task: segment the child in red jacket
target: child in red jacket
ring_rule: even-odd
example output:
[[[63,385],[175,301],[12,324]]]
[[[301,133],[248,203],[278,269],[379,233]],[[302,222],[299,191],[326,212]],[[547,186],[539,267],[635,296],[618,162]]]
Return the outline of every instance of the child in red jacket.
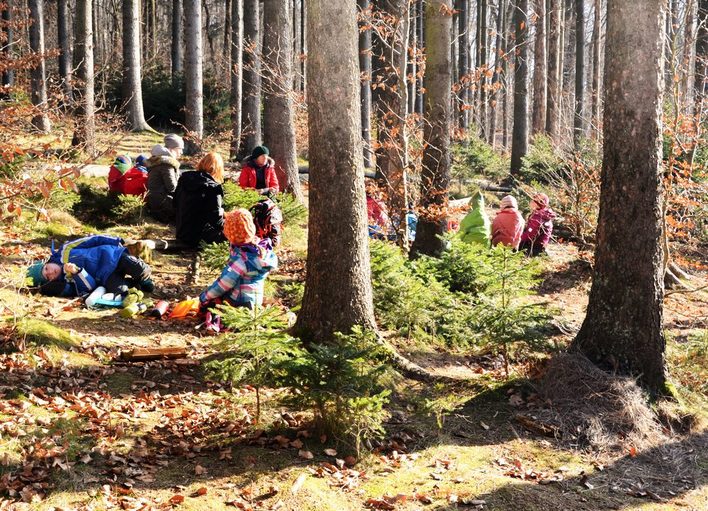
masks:
[[[265,146],[257,146],[242,167],[239,179],[239,185],[244,189],[254,189],[263,195],[270,194],[274,194],[279,192],[279,182],[275,171],[274,160],[269,157],[269,149]]]
[[[524,228],[524,220],[518,209],[517,199],[510,195],[503,197],[500,203],[500,209],[493,221],[491,230],[492,236],[492,247],[500,243],[511,247],[517,251]]]

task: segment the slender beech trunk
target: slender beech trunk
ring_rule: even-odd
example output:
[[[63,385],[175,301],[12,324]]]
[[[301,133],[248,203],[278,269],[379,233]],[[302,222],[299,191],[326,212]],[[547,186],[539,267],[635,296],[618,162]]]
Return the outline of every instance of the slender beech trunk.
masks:
[[[149,130],[150,128],[144,117],[141,80],[140,36],[139,7],[139,0],[123,0],[122,5],[123,27],[122,33],[123,39],[123,52],[122,97],[125,107],[128,125],[132,131],[140,131]]]
[[[514,46],[512,43],[513,20],[516,7],[515,0],[510,0],[508,4],[508,8],[505,14],[503,44],[506,57],[503,63],[504,91],[502,111],[503,130],[502,145],[505,150],[508,150],[510,146],[509,141],[510,132],[509,127],[509,106],[514,76],[509,71],[509,60],[514,53],[512,50]]]
[[[408,100],[407,113],[414,113],[415,109],[416,89],[417,61],[418,46],[417,37],[417,2],[410,2],[409,5],[409,53],[407,77],[408,95]]]
[[[575,31],[576,51],[575,80],[575,102],[574,123],[573,140],[575,149],[579,150],[581,141],[585,134],[584,106],[585,102],[585,18],[584,14],[585,8],[585,0],[575,0],[576,4],[576,9],[575,13],[576,19]]]
[[[602,51],[601,41],[602,35],[602,0],[595,0],[595,7],[592,46],[593,50],[592,73],[592,112],[593,136],[599,134],[600,126],[601,94],[600,85],[600,75]]]
[[[688,0],[685,15],[684,40],[683,73],[682,87],[683,97],[683,105],[684,113],[689,116],[693,116],[695,73],[696,47],[697,13],[697,0]]]
[[[306,24],[307,12],[307,7],[306,0],[301,0],[300,32],[300,50],[303,57],[300,60],[300,79],[301,77],[300,89],[305,95],[306,93],[307,69],[305,56],[307,55],[307,50],[308,46],[307,39],[307,28]]]
[[[424,7],[424,3],[423,0],[417,0],[416,6],[417,22],[417,34],[416,38],[419,48],[425,48]],[[416,82],[416,95],[415,112],[422,117],[424,112],[424,72],[418,72],[419,76]]]
[[[373,163],[372,158],[373,154],[371,146],[371,113],[372,103],[371,80],[372,67],[371,56],[372,42],[371,31],[369,27],[370,21],[370,0],[358,0],[358,4],[360,20],[359,27],[359,67],[361,79],[361,119],[363,146],[364,167],[371,168]]]
[[[293,21],[292,25],[293,29],[293,89],[301,93],[300,84],[300,56],[301,52],[300,45],[300,30],[301,4],[301,0],[292,0],[293,12]]]
[[[1,51],[6,54],[11,59],[14,51],[14,29],[12,25],[13,19],[14,18],[12,9],[13,7],[13,0],[5,0],[5,7],[2,11],[2,19],[5,24],[4,30],[7,41]],[[1,85],[4,87],[9,87],[14,85],[14,70],[10,69],[2,70],[2,81]]]
[[[572,346],[600,365],[622,373],[638,376],[640,383],[655,396],[665,390],[665,340],[663,332],[663,255],[660,241],[663,235],[662,203],[663,197],[661,162],[662,144],[661,116],[662,112],[664,12],[662,0],[607,0],[607,47],[605,61],[605,102],[603,159],[601,175],[601,191],[594,273],[585,320]]]
[[[480,109],[479,120],[480,137],[485,140],[488,129],[488,111],[487,90],[488,42],[488,33],[487,20],[488,4],[487,0],[481,0],[478,15],[480,19],[480,68],[481,72],[479,84]]]
[[[34,128],[41,132],[46,133],[50,131],[51,125],[46,111],[48,106],[47,101],[46,70],[45,59],[43,55],[45,50],[44,35],[44,5],[43,0],[29,0],[28,4],[32,22],[29,28],[29,36],[30,48],[33,53],[40,56],[40,59],[35,67],[31,71],[31,97],[32,103],[37,109],[37,113],[32,119],[32,124]]]
[[[307,80],[310,170],[308,250],[305,291],[295,330],[306,339],[332,343],[335,332],[349,333],[355,325],[374,330],[375,325],[367,235],[367,223],[360,120],[360,84],[357,59],[358,43],[355,0],[309,0],[307,18],[308,39]]]
[[[388,186],[387,204],[399,241],[405,250],[408,246],[407,223],[405,219],[407,213],[408,195],[407,173],[408,169],[408,136],[405,123],[407,106],[407,94],[406,77],[409,27],[408,0],[375,0],[374,7],[381,13],[384,24],[376,29],[373,35],[373,50],[372,65],[374,73],[373,78],[376,88],[373,92],[373,104],[377,120],[378,142],[379,147],[376,152],[376,166]]]
[[[232,133],[230,148],[230,158],[235,159],[238,155],[241,138],[242,109],[243,45],[243,0],[232,0],[231,27],[231,69],[231,78],[230,101]]]
[[[503,76],[503,62],[506,58],[503,43],[503,33],[505,25],[505,20],[506,0],[498,0],[496,22],[496,36],[495,49],[494,72],[492,80],[491,98],[490,105],[490,127],[488,137],[488,141],[494,149],[496,145],[497,119],[498,115],[497,108]]]
[[[441,254],[445,247],[445,242],[439,237],[446,232],[447,220],[445,211],[448,201],[448,191],[450,183],[450,138],[449,134],[451,89],[451,75],[450,44],[452,18],[448,13],[452,6],[451,0],[428,0],[425,4],[425,28],[427,52],[424,139],[424,150],[421,177],[420,203],[421,207],[416,233],[416,237],[411,250],[411,256],[415,257],[421,254],[435,256]]]
[[[560,97],[561,93],[560,82],[560,75],[562,72],[561,60],[562,44],[561,32],[562,6],[560,0],[548,0],[548,55],[547,94],[546,131],[551,139],[557,142],[559,134],[560,112]]]
[[[243,159],[249,155],[256,146],[260,145],[262,137],[261,130],[261,54],[259,4],[259,0],[244,0],[243,35],[243,74],[242,117],[242,140],[238,159]]]
[[[72,59],[69,26],[69,0],[57,0],[57,19],[58,45],[60,52],[58,60],[59,75],[60,77],[62,90],[65,97],[65,101],[71,103],[72,91],[71,78],[72,68],[71,63]]]
[[[511,156],[511,166],[510,170],[512,175],[518,175],[522,166],[522,158],[526,155],[528,148],[528,47],[527,43],[528,37],[528,22],[527,18],[528,8],[528,0],[516,0],[516,6],[514,13],[515,42],[516,46],[514,81],[514,115]]]
[[[223,37],[223,49],[222,51],[223,57],[226,63],[226,68],[229,69],[231,64],[231,28],[232,0],[225,0],[225,17]],[[292,49],[290,49],[291,55],[292,53]]]
[[[92,8],[90,0],[76,0],[75,58],[77,63],[77,77],[79,82],[78,86],[81,96],[77,104],[77,123],[71,145],[82,145],[87,153],[91,156],[95,154],[95,118],[93,37],[92,28]]]
[[[185,72],[186,105],[185,128],[195,136],[197,146],[203,135],[203,55],[202,32],[201,0],[184,0],[184,36],[186,49],[184,62]]]
[[[547,66],[545,40],[546,38],[546,0],[535,0],[536,28],[534,51],[534,73],[532,121],[532,135],[544,132],[546,123],[547,97],[547,91],[546,72]]]
[[[294,195],[299,202],[304,202],[299,180],[296,150],[292,79],[292,15],[290,2],[281,0],[264,0],[264,50],[263,54],[264,70],[264,140],[270,151],[270,156],[275,160],[275,169],[282,189]]]
[[[698,0],[698,29],[696,43],[695,86],[695,113],[702,114],[705,103],[705,99],[708,82],[708,0]]]
[[[172,14],[171,27],[172,31],[171,46],[171,70],[172,78],[175,82],[180,79],[184,71],[184,52],[182,40],[183,30],[183,0],[172,0]]]
[[[458,92],[460,129],[467,130],[469,127],[470,107],[470,86],[471,82],[470,77],[470,39],[469,20],[470,0],[458,0],[458,54],[458,71],[460,87]]]

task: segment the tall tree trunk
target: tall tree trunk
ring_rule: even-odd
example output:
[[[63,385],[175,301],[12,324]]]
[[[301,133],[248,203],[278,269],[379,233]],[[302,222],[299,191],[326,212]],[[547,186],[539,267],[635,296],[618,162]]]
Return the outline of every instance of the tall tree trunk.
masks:
[[[197,145],[203,136],[203,66],[202,60],[203,56],[201,6],[201,0],[184,0],[184,36],[186,49],[184,66],[185,71],[186,107],[185,128],[197,138]]]
[[[584,126],[585,126],[584,112],[585,94],[585,19],[584,15],[585,5],[585,0],[575,0],[576,4],[576,10],[575,14],[576,18],[575,32],[576,50],[575,81],[575,99],[574,130],[573,134],[574,148],[580,150],[580,143],[585,134]]]
[[[238,156],[241,139],[242,110],[243,64],[243,0],[232,0],[231,27],[231,78],[230,101],[232,133],[230,148],[230,158],[234,160]]]
[[[516,4],[515,0],[510,0],[508,4],[508,8],[505,14],[503,44],[506,57],[503,63],[504,91],[502,111],[503,130],[502,145],[505,150],[508,150],[510,146],[509,141],[510,130],[509,129],[509,106],[514,76],[509,71],[509,63],[511,56],[514,52],[510,51],[515,47],[511,44],[512,38],[512,32],[514,29],[514,12],[516,9]]]
[[[417,32],[416,39],[418,43],[418,47],[422,49],[425,48],[424,9],[424,4],[423,0],[416,0],[417,28]],[[424,110],[424,72],[419,72],[419,77],[416,81],[416,95],[415,112],[422,117]]]
[[[38,112],[32,119],[32,125],[41,132],[46,133],[50,131],[51,125],[46,111],[48,106],[47,101],[46,72],[44,53],[45,49],[44,38],[44,5],[43,0],[29,0],[28,5],[32,22],[29,28],[29,39],[31,52],[41,57],[35,67],[31,71],[31,96],[32,104],[37,108]]]
[[[663,0],[607,0],[607,46],[605,66],[605,96],[604,139],[600,205],[594,275],[585,320],[572,346],[598,364],[639,377],[639,381],[653,394],[661,392],[665,387],[664,336],[662,328],[663,271],[661,240],[663,235],[662,203],[663,197],[661,164],[662,132],[661,126],[664,19]]]
[[[703,110],[708,82],[708,0],[699,0],[698,7],[698,29],[696,43],[695,83],[695,112],[701,113]]]
[[[262,136],[261,131],[261,53],[259,7],[259,0],[244,0],[243,35],[243,74],[242,117],[242,141],[238,159],[243,159],[249,155],[256,146],[260,145]]]
[[[488,141],[494,149],[496,146],[497,116],[497,107],[501,85],[503,77],[502,71],[504,67],[504,60],[506,60],[505,49],[503,45],[504,38],[503,33],[505,25],[505,20],[506,0],[498,0],[497,6],[496,27],[495,57],[494,64],[494,72],[492,80],[492,88],[490,106],[490,125]]]
[[[682,84],[683,102],[683,110],[686,115],[693,116],[695,75],[697,14],[697,0],[687,0],[685,16],[684,39],[683,74]]]
[[[415,113],[416,88],[417,62],[418,47],[417,36],[417,4],[414,0],[409,3],[409,47],[408,52],[409,54],[407,76],[408,98],[407,114]]]
[[[151,129],[144,117],[141,80],[140,35],[139,0],[123,0],[122,10],[123,20],[123,53],[122,96],[127,116],[128,125],[132,131],[143,131]]]
[[[561,42],[562,41],[561,34],[562,4],[561,0],[548,0],[549,21],[548,30],[548,61],[547,102],[546,125],[545,129],[551,139],[557,142],[559,134],[560,114],[560,97],[561,93],[560,82],[560,74],[562,73],[561,58],[562,47]]]
[[[67,102],[71,102],[72,91],[71,78],[72,68],[71,63],[72,59],[71,52],[71,44],[69,30],[69,0],[57,0],[57,18],[58,46],[60,50],[58,61],[59,74],[61,81],[61,87]]]
[[[388,188],[387,201],[390,215],[399,240],[403,247],[407,248],[408,241],[406,216],[408,199],[407,177],[408,157],[408,137],[405,123],[407,104],[406,70],[408,43],[408,0],[374,0],[374,6],[377,11],[377,27],[373,35],[373,51],[372,64],[374,71],[373,80],[375,87],[373,94],[373,103],[377,120],[378,146],[376,153],[377,168],[385,180]]]
[[[5,0],[5,7],[2,11],[2,20],[5,24],[3,29],[6,39],[2,52],[6,54],[8,59],[12,58],[14,50],[14,46],[13,9],[13,0]],[[2,70],[2,81],[1,85],[4,87],[10,87],[14,85],[14,70],[10,69]]]
[[[488,33],[487,20],[488,4],[487,0],[481,0],[478,15],[480,19],[480,68],[481,72],[479,84],[480,109],[479,120],[480,135],[482,139],[486,139],[488,128],[487,80],[487,72],[488,60],[487,56],[488,50]]]
[[[522,158],[526,155],[528,148],[528,47],[527,43],[528,35],[528,22],[527,18],[528,8],[528,0],[516,0],[516,6],[514,13],[515,44],[516,46],[514,80],[514,114],[510,171],[513,176],[518,175],[522,167]]]
[[[449,12],[452,7],[452,0],[428,0],[425,4],[425,27],[427,56],[426,69],[426,81],[424,139],[424,148],[421,177],[420,203],[421,207],[416,233],[416,237],[411,250],[411,256],[415,257],[421,254],[435,256],[441,254],[445,247],[445,242],[439,237],[446,232],[447,220],[445,211],[448,201],[448,192],[450,181],[450,139],[449,132],[450,116],[451,82],[450,40],[452,19]]]
[[[81,95],[77,105],[77,122],[73,138],[72,145],[82,145],[89,155],[95,154],[95,115],[94,82],[93,36],[92,31],[92,8],[90,0],[76,0],[75,58],[77,63],[77,77],[79,81],[78,87]]]
[[[310,187],[308,245],[305,292],[295,329],[320,342],[333,341],[335,332],[348,333],[355,325],[374,330],[375,326],[367,234],[367,224],[360,119],[360,83],[358,73],[358,41],[355,0],[309,0],[307,16],[308,58],[307,82],[310,170]]]
[[[458,68],[460,88],[459,87],[458,98],[460,109],[459,115],[460,127],[464,130],[469,129],[470,97],[471,72],[470,67],[470,39],[469,20],[470,0],[457,0],[458,20]]]
[[[304,202],[299,180],[296,150],[292,79],[292,15],[290,2],[281,0],[264,0],[264,50],[263,54],[264,66],[264,139],[275,162],[275,169],[282,189],[294,195],[299,202]]]
[[[371,83],[372,63],[371,59],[372,43],[370,24],[370,10],[371,6],[369,0],[358,0],[358,6],[360,19],[359,28],[359,67],[361,79],[361,120],[363,144],[363,148],[364,166],[369,169],[372,165],[372,158],[373,154],[371,146],[371,116],[372,100]]]
[[[301,79],[300,90],[306,94],[307,69],[305,56],[307,55],[307,50],[308,46],[307,39],[307,29],[306,25],[307,11],[307,7],[306,0],[301,0],[300,34],[300,50],[303,57],[300,61],[300,75]]]
[[[532,121],[532,135],[544,132],[546,123],[545,119],[547,106],[546,75],[546,71],[547,67],[545,42],[546,36],[546,0],[535,0],[536,28],[534,51],[534,73]]]
[[[226,63],[226,68],[229,69],[231,64],[231,28],[232,0],[225,0],[225,19],[223,37],[223,57]],[[292,47],[289,52],[292,56]]]
[[[184,71],[184,52],[182,40],[183,28],[183,0],[173,0],[172,9],[172,17],[171,24],[172,33],[171,44],[171,70],[172,78],[175,83],[180,79]]]
[[[601,104],[600,75],[602,51],[601,41],[602,35],[602,0],[595,0],[595,7],[592,46],[593,50],[592,71],[592,112],[593,136],[600,133],[600,116]]]

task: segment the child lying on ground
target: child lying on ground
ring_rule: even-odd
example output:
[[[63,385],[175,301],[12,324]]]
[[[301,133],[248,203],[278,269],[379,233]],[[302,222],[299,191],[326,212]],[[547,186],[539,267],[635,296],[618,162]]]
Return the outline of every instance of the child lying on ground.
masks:
[[[251,213],[244,209],[238,209],[226,214],[224,220],[224,233],[230,244],[230,256],[226,266],[219,277],[211,286],[200,295],[200,311],[204,312],[209,308],[219,303],[227,303],[233,306],[244,306],[252,309],[262,305],[265,280],[270,271],[277,268],[277,259],[269,239],[262,240],[255,236],[256,230]]]
[[[130,254],[120,238],[101,235],[94,235],[65,243],[59,251],[52,250],[52,254],[47,261],[36,263],[28,268],[27,274],[31,281],[32,287],[37,287],[42,294],[63,297],[82,296],[88,294],[99,286],[105,287],[108,293],[123,295],[128,292],[129,287],[137,287],[150,293],[155,287],[150,279],[151,269],[143,260]]]

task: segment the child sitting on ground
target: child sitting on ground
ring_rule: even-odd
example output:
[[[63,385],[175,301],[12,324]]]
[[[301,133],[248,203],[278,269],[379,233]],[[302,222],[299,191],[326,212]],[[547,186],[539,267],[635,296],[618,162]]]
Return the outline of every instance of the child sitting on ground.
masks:
[[[500,243],[513,248],[514,250],[518,249],[524,227],[524,220],[519,211],[516,199],[512,195],[507,195],[500,201],[500,209],[492,223],[492,247]]]
[[[470,202],[471,208],[468,214],[461,220],[458,234],[463,242],[470,244],[480,244],[488,247],[490,235],[490,221],[485,209],[484,198],[481,192],[477,191],[473,196]]]
[[[530,205],[532,211],[527,220],[525,228],[521,238],[519,249],[524,251],[531,256],[536,256],[545,252],[547,245],[551,238],[553,230],[553,220],[556,216],[549,206],[549,197],[543,193],[537,193],[533,198]]]
[[[31,286],[37,288],[44,295],[69,297],[86,295],[101,285],[109,292],[119,296],[127,294],[129,287],[137,287],[144,291],[152,292],[155,286],[150,278],[152,268],[139,258],[131,255],[118,237],[99,235],[94,235],[65,243],[59,251],[52,250],[52,254],[47,261],[35,263],[28,268],[27,274],[31,281]]]
[[[267,239],[261,240],[256,235],[256,230],[251,213],[245,209],[238,209],[226,214],[224,218],[224,233],[230,244],[230,256],[226,266],[219,277],[200,295],[200,311],[205,313],[208,308],[220,303],[227,303],[233,306],[244,306],[252,309],[262,305],[265,280],[269,272],[277,268],[277,258],[272,249],[271,241]]]

